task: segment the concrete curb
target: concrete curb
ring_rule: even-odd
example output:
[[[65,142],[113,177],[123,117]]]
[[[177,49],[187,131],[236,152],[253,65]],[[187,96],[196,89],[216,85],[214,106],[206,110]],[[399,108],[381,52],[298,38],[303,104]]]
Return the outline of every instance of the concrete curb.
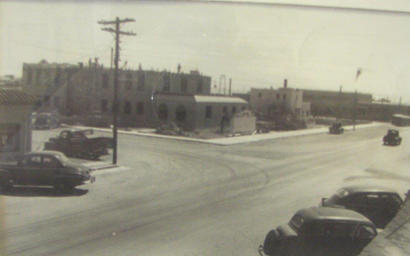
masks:
[[[146,133],[135,131],[128,131],[118,130],[119,135],[120,134],[150,137],[185,141],[216,145],[222,146],[226,146],[238,144],[255,142],[267,140],[300,136],[313,135],[328,133],[328,127],[324,127],[322,128],[308,129],[292,131],[276,132],[272,132],[264,134],[260,134],[240,136],[212,139],[200,139],[184,137],[177,136],[173,136],[157,134]],[[68,126],[68,127],[80,129],[91,129],[102,132],[111,133],[112,129],[107,128],[103,128],[80,126]],[[356,125],[356,129],[360,129],[380,126],[384,124],[384,123],[373,122],[368,124]],[[345,131],[353,130],[353,125],[344,127]]]

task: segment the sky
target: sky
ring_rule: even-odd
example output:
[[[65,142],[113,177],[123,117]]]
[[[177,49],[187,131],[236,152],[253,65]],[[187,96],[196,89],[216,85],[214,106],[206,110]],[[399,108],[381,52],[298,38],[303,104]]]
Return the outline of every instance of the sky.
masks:
[[[116,18],[134,18],[136,22],[124,24],[121,30],[137,32],[136,37],[126,36],[121,39],[121,67],[137,68],[139,64],[145,69],[176,71],[179,63],[183,71],[198,70],[205,75],[211,76],[213,85],[219,86],[221,75],[232,79],[233,92],[245,92],[252,88],[280,87],[286,77],[289,87],[309,89],[338,90],[342,86],[343,90],[372,93],[375,98],[386,97],[397,102],[401,98],[403,103],[410,104],[410,0],[347,0],[343,1],[313,0],[302,0],[286,1],[298,6],[258,4],[262,2],[281,3],[285,1],[241,1],[240,5],[229,0],[222,3],[211,1],[204,2],[192,1],[123,1],[119,3],[111,1],[23,1],[0,1],[0,75],[11,74],[21,77],[23,62],[32,63],[45,59],[49,62],[68,63],[88,62],[89,58],[97,57],[106,66],[110,66],[110,53],[114,43],[112,35],[101,30],[102,26],[98,24],[98,20],[110,20]],[[349,8],[307,8],[303,5],[342,7]],[[362,71],[356,80],[357,69]]]

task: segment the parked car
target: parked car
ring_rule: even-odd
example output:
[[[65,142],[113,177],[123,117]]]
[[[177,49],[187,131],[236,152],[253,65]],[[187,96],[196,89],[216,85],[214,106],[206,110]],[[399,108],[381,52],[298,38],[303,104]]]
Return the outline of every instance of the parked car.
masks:
[[[70,130],[64,130],[60,132],[59,136],[54,138],[50,138],[48,142],[45,142],[44,149],[47,150],[59,151],[70,157],[74,157],[97,160],[100,156],[108,154],[108,148],[112,147],[112,139],[107,137],[89,137],[93,134],[93,130],[89,129],[87,130],[78,130],[74,131]]]
[[[343,128],[341,123],[333,123],[329,128],[329,133],[332,134],[342,134],[344,132],[344,128]]]
[[[90,169],[84,166],[71,162],[62,152],[48,151],[43,151],[41,152],[33,152],[25,154],[17,163],[4,164],[0,165],[0,187],[3,189],[9,189],[15,185],[46,186],[53,186],[59,190],[71,190],[75,187],[87,183],[92,183],[95,181],[95,177],[90,175]]]
[[[299,210],[292,218],[288,224],[282,225],[271,231],[267,234],[263,245],[259,246],[259,251],[260,255],[266,254],[271,256],[275,255],[286,256],[348,256],[357,255],[373,238],[377,236],[377,230],[374,224],[364,216],[354,211],[339,208],[319,207],[314,207]]]
[[[56,115],[52,113],[40,113],[35,115],[34,123],[33,125],[34,129],[52,129],[57,128],[59,127],[59,123],[58,119]]]
[[[403,200],[397,192],[391,189],[374,186],[349,186],[351,187],[340,188],[335,194],[329,198],[322,198],[321,206],[328,207],[340,207],[356,211],[362,214],[368,218],[379,228],[383,228],[393,219],[400,209],[403,203]]]
[[[402,139],[399,135],[399,131],[394,129],[389,129],[387,133],[383,138],[383,144],[386,145],[400,145],[402,140]]]

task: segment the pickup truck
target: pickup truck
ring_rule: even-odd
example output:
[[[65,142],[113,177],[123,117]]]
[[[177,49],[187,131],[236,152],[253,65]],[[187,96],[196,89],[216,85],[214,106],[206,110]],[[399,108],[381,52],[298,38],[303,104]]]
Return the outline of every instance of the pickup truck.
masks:
[[[84,166],[75,163],[71,161],[61,152],[49,151],[43,151],[37,152],[26,153],[17,163],[0,164],[0,187],[4,190],[10,189],[15,185],[38,186],[53,186],[56,190],[67,191],[71,191],[76,186],[88,183],[92,183],[95,181],[95,177],[90,175],[90,169]]]
[[[58,151],[63,153],[69,157],[83,158],[95,160],[99,158],[100,156],[108,154],[108,148],[112,147],[112,139],[107,137],[91,137],[94,131],[89,129],[87,130],[65,130],[61,131],[58,137],[51,138],[45,143],[44,148],[46,150]]]

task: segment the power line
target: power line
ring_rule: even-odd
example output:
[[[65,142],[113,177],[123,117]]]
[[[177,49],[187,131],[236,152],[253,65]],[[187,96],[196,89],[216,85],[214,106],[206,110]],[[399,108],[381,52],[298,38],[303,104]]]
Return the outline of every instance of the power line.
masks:
[[[120,55],[120,35],[134,36],[137,35],[133,32],[120,31],[120,25],[124,23],[135,22],[135,19],[126,18],[124,19],[119,19],[117,16],[116,19],[111,21],[104,21],[102,20],[97,23],[103,25],[114,25],[114,28],[110,27],[103,27],[102,30],[111,33],[115,34],[115,52],[114,63],[115,67],[114,78],[114,88],[113,111],[113,138],[114,142],[113,149],[113,164],[117,164],[117,140],[118,142],[117,133],[117,126],[118,104],[118,67]]]

